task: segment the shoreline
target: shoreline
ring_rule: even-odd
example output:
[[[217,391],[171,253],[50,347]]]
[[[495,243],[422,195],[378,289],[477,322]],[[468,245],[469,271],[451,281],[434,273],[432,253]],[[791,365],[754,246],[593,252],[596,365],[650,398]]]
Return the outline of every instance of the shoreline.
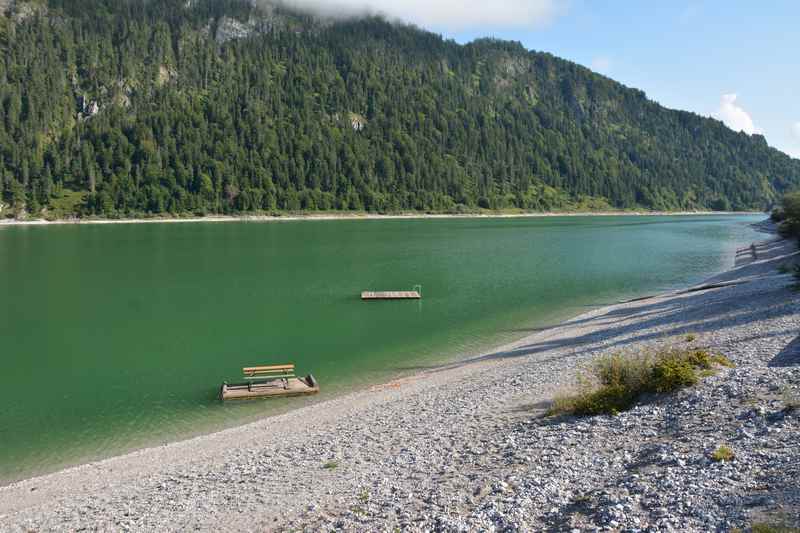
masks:
[[[220,526],[251,528],[258,524],[266,528],[331,527],[353,530],[376,524],[414,530],[434,527],[450,515],[431,515],[427,509],[449,505],[438,501],[452,492],[499,506],[492,498],[508,497],[518,486],[490,465],[480,463],[485,455],[504,462],[511,437],[529,426],[539,404],[572,381],[575,368],[616,346],[633,347],[662,342],[687,332],[684,314],[716,321],[723,308],[757,294],[780,295],[791,306],[797,298],[787,291],[788,276],[775,273],[780,261],[798,256],[788,241],[773,240],[761,245],[765,258],[755,261],[737,260],[737,265],[706,280],[704,284],[740,282],[695,292],[676,291],[594,309],[549,328],[477,356],[436,365],[415,374],[238,427],[74,467],[0,487],[0,525],[7,521],[9,529],[70,529],[87,526],[103,529],[213,529]],[[740,324],[734,319],[734,325],[697,328],[703,345],[737,347]],[[780,333],[758,329],[767,344],[797,336],[796,319],[780,315]],[[408,515],[387,519],[382,508],[371,508],[372,502],[391,501],[399,494]],[[469,505],[472,515],[461,509],[454,520],[468,528],[487,527],[486,518]],[[474,482],[472,475],[491,486],[483,493],[470,497],[462,485]],[[685,309],[679,314],[668,314],[655,332],[651,314],[675,307]],[[548,518],[535,515],[518,522],[524,527],[546,527]],[[454,454],[463,459],[466,481],[451,466]],[[391,478],[409,471],[418,478],[407,483]],[[755,312],[770,303],[764,297],[752,304]],[[417,492],[429,490],[436,505]],[[698,523],[687,523],[685,529],[700,530]],[[619,332],[623,319],[632,331]],[[248,496],[254,490],[263,492],[261,499]],[[208,509],[191,503],[196,496]],[[507,509],[501,506],[494,510],[507,517]],[[236,479],[244,492],[229,483]],[[364,507],[364,513],[353,511],[354,506]],[[563,427],[555,436],[563,440]],[[446,454],[437,455],[442,445]]]
[[[592,212],[532,212],[510,213],[498,212],[455,214],[413,213],[388,214],[354,213],[289,214],[275,215],[243,215],[239,216],[217,215],[198,217],[129,218],[113,219],[100,218],[94,219],[59,219],[55,220],[37,219],[30,220],[0,219],[0,227],[78,225],[183,223],[252,222],[328,221],[335,220],[406,220],[429,219],[481,219],[575,217],[608,216],[694,216],[761,215],[765,213],[752,211],[729,211],[723,212],[709,211],[594,211]]]

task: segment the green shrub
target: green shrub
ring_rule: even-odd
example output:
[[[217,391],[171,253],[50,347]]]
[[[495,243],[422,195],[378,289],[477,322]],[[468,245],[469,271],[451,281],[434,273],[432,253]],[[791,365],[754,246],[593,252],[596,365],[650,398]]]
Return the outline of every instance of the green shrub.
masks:
[[[786,237],[800,237],[800,191],[785,194],[782,200],[781,210],[783,218],[779,225],[778,229],[780,234]]]
[[[725,462],[733,460],[735,457],[733,450],[729,447],[725,445],[720,445],[711,455],[711,459],[716,462]]]
[[[772,211],[770,217],[771,220],[776,223],[782,222],[787,217],[782,207],[775,207]]]
[[[600,414],[615,414],[628,409],[636,402],[636,396],[623,385],[608,385],[594,391],[556,399],[551,409],[550,414],[570,413],[579,416],[592,416]]]
[[[654,392],[663,393],[673,391],[684,387],[693,385],[697,383],[698,379],[696,370],[699,365],[693,365],[691,361],[687,359],[680,359],[676,357],[670,357],[656,363],[652,370],[652,387]],[[703,366],[698,368],[707,368]]]
[[[601,414],[616,414],[632,407],[643,394],[666,393],[696,384],[700,378],[712,373],[715,366],[734,366],[727,358],[704,350],[690,349],[668,349],[649,354],[645,354],[634,357],[627,357],[616,355],[599,359],[588,372],[579,377],[580,386],[578,393],[556,397],[548,415],[569,414],[581,416],[591,416]]]
[[[800,236],[800,220],[796,219],[787,219],[779,224],[778,229],[778,233],[782,236],[788,238],[793,237]]]
[[[785,194],[782,199],[782,209],[786,219],[793,219],[800,220],[800,191],[793,191]]]

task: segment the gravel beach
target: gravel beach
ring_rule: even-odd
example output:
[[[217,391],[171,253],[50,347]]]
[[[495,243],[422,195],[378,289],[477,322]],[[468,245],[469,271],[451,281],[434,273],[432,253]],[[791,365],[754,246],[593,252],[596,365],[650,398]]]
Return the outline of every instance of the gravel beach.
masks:
[[[445,365],[423,368],[409,377],[244,426],[71,469],[0,488],[0,531],[131,530],[135,531],[212,530],[476,531],[586,530],[659,531],[726,531],[760,522],[800,526],[800,294],[792,289],[793,278],[778,267],[798,259],[796,243],[772,238],[736,255],[736,267],[707,281],[717,288],[683,291],[609,306],[593,311],[489,353]],[[620,415],[585,418],[543,418],[551,397],[573,386],[577,371],[601,355],[678,344],[708,348],[726,355],[736,364],[675,395],[656,397]],[[709,456],[723,443],[735,453],[733,461],[715,462]]]

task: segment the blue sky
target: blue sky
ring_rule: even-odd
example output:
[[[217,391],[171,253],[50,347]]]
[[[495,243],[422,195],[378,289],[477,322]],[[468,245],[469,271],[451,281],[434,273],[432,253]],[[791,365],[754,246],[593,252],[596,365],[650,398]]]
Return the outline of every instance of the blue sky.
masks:
[[[555,7],[544,16],[523,21],[493,23],[493,28],[475,21],[453,27],[441,21],[428,26],[461,42],[488,35],[521,41],[528,49],[545,51],[590,67],[629,86],[640,88],[651,98],[668,107],[688,110],[722,119],[732,128],[762,132],[771,145],[800,158],[800,49],[799,45],[800,1],[777,0],[767,2],[745,1],[689,1],[645,2],[630,0],[604,1],[573,0],[569,3],[545,2]]]

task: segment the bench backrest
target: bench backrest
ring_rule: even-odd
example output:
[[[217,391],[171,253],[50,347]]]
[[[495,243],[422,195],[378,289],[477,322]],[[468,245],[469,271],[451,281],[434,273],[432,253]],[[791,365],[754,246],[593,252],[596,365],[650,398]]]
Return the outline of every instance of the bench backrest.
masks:
[[[242,370],[245,377],[275,377],[282,376],[294,373],[294,364],[287,364],[285,365],[259,366],[251,367],[244,367]]]

